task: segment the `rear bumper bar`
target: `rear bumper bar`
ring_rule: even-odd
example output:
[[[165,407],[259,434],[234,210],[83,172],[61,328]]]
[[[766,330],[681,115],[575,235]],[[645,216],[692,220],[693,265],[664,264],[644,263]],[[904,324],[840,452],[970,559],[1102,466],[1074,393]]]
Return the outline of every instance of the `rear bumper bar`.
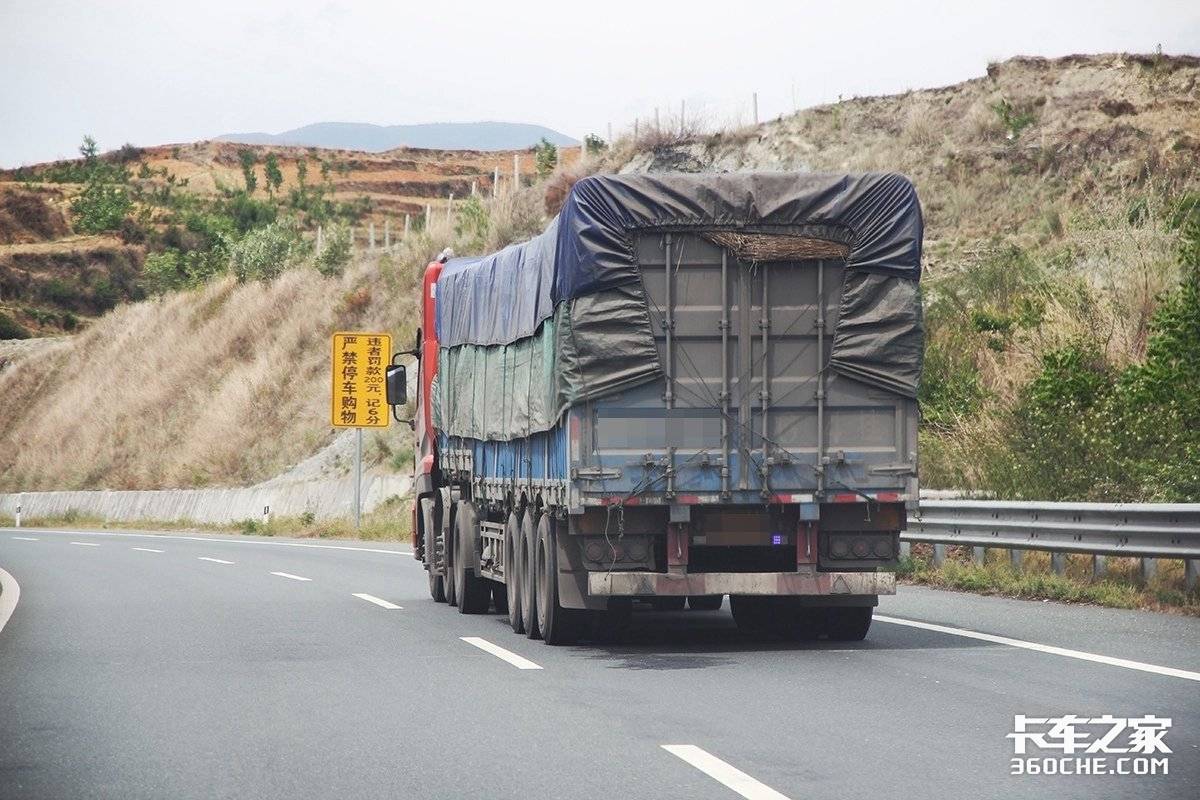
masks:
[[[759,595],[895,595],[895,574],[890,572],[810,572],[724,573],[703,573],[681,574],[650,572],[592,572],[588,574],[588,594],[596,596],[716,595],[720,594]]]

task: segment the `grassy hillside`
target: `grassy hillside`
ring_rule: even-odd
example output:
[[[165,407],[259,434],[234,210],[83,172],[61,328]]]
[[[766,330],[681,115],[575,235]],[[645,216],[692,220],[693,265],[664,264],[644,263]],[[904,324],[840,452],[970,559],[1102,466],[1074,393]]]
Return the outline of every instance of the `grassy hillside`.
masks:
[[[187,288],[120,305],[81,332],[46,345],[0,349],[0,489],[237,484],[266,478],[330,442],[325,381],[326,335],[336,327],[384,327],[403,340],[414,327],[415,282],[424,263],[448,243],[461,253],[493,249],[539,230],[577,176],[591,171],[785,169],[844,171],[897,170],[913,177],[928,219],[924,293],[929,345],[922,396],[922,479],[925,486],[986,489],[1009,497],[1200,500],[1200,278],[1200,218],[1194,198],[1200,197],[1200,59],[1129,55],[1013,60],[989,67],[985,76],[959,85],[889,97],[851,99],[735,131],[640,130],[583,164],[575,154],[545,182],[536,182],[528,154],[523,189],[442,209],[388,258],[363,252],[363,241],[348,267],[330,268],[314,256],[308,203],[291,203],[306,150],[273,148],[284,182],[274,192],[278,221],[257,221],[216,248],[206,238],[251,201],[265,203],[263,163],[256,164],[259,188],[247,193],[237,146],[209,144],[155,149],[155,192],[176,174],[170,196],[198,196],[167,207],[176,222],[148,221],[146,242],[132,246],[107,233],[88,246],[134,248],[140,282],[167,269],[196,276]],[[327,200],[352,205],[358,191],[371,198],[370,213],[423,201],[450,181],[476,181],[486,191],[494,158],[511,170],[511,155],[431,156],[418,166],[410,150],[380,155],[347,154],[348,173],[329,168]],[[72,225],[71,187],[44,179],[46,167],[27,171],[14,189],[37,193]],[[38,226],[67,243],[61,220],[18,212],[7,247],[42,247]],[[392,429],[377,448],[397,450],[408,429]],[[83,296],[92,297],[89,270],[74,267]],[[215,252],[213,274],[187,272]],[[322,183],[320,166],[309,160],[308,181]]]

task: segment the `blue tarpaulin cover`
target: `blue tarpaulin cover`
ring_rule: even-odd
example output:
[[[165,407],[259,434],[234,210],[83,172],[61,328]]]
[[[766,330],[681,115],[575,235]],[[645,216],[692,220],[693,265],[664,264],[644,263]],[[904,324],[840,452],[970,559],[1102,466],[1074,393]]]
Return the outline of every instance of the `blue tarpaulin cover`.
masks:
[[[551,334],[553,359],[545,376],[557,386],[530,387],[531,397],[554,398],[546,407],[550,417],[521,412],[514,418],[530,422],[503,428],[500,439],[553,425],[564,406],[661,376],[635,252],[636,236],[652,231],[730,232],[783,235],[834,242],[846,246],[846,275],[829,366],[839,373],[902,395],[915,397],[923,359],[923,325],[918,287],[923,231],[921,208],[913,184],[899,174],[707,173],[590,176],[575,183],[560,214],[540,236],[484,257],[450,259],[438,280],[436,325],[440,348],[480,347],[479,364],[509,357],[504,347],[532,336]],[[456,377],[438,376],[444,403],[449,403],[474,373],[461,358]],[[479,418],[471,428],[493,430]],[[552,316],[559,321],[553,328],[542,330]]]

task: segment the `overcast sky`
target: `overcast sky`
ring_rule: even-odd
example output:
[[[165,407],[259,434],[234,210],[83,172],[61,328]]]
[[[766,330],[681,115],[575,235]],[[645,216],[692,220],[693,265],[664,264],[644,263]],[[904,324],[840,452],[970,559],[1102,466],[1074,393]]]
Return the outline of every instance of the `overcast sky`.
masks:
[[[944,85],[983,74],[987,62],[1019,54],[1056,55],[1116,51],[1200,53],[1200,0],[937,2],[797,2],[625,2],[621,0],[538,2],[259,0],[131,1],[0,0],[0,165],[11,166],[73,155],[84,133],[95,135],[103,149],[196,140],[231,131],[280,131],[317,121],[396,123],[493,120],[540,123],[577,137],[622,127],[660,107],[677,115],[680,101],[716,122],[749,119],[751,93],[758,91],[761,118],[838,98]]]

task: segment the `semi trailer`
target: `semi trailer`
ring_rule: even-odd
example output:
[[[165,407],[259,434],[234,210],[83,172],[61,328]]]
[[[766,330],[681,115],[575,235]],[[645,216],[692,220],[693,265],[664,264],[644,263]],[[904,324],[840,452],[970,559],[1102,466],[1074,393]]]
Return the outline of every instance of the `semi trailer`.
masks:
[[[557,645],[619,631],[637,600],[661,608],[720,608],[727,595],[738,628],[798,638],[863,639],[880,595],[894,593],[900,531],[917,502],[917,390],[924,348],[919,283],[923,221],[912,183],[897,174],[738,173],[591,176],[576,182],[559,214],[540,236],[483,257],[440,256],[425,269],[416,342],[413,555],[426,566],[430,596],[465,613],[506,612],[513,631]],[[396,408],[408,401],[407,369],[398,363],[387,370],[388,401]]]

